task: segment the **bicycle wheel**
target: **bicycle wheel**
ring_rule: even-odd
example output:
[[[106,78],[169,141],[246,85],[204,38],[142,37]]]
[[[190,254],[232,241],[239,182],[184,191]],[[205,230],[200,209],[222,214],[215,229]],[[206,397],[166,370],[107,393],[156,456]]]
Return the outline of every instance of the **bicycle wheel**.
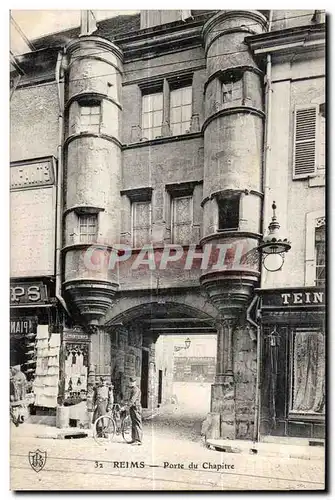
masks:
[[[110,416],[102,416],[97,419],[94,424],[93,432],[93,436],[96,442],[101,445],[109,443],[113,439],[115,432],[116,427],[114,419]]]
[[[129,415],[126,415],[122,422],[121,432],[122,432],[123,439],[128,443],[132,441],[132,431],[131,427],[132,427],[131,423],[131,419]]]

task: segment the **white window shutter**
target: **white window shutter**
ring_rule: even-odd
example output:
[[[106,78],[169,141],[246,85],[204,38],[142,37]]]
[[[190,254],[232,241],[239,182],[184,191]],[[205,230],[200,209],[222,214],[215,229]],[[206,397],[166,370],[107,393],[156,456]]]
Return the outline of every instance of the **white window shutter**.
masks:
[[[316,105],[314,106],[296,107],[294,114],[294,147],[293,170],[293,179],[306,178],[316,174],[317,152],[317,148],[318,106]]]

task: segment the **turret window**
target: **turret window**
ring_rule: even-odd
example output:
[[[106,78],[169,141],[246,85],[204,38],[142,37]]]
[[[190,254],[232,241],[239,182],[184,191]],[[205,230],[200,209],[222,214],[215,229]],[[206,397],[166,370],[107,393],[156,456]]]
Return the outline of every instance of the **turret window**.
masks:
[[[242,101],[244,97],[243,86],[243,74],[239,71],[235,72],[230,72],[224,75],[222,82],[222,100],[223,104],[238,101]]]
[[[97,214],[91,215],[79,215],[79,225],[80,243],[90,243],[95,241],[97,237]]]
[[[80,105],[80,132],[88,132],[99,133],[100,129],[101,107],[100,103],[84,103]]]
[[[237,230],[239,226],[240,197],[240,195],[233,195],[231,196],[217,199],[218,209],[218,230]]]

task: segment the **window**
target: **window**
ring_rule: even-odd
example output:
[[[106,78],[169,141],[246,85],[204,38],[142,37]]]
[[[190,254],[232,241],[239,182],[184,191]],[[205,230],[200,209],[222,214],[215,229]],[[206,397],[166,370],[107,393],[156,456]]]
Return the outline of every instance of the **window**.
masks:
[[[91,103],[80,104],[80,128],[81,132],[90,132],[99,133],[100,129],[100,122],[101,108],[100,103],[90,104]]]
[[[142,137],[150,140],[155,138],[161,136],[161,130],[163,119],[163,92],[158,92],[156,93],[147,94],[142,96]]]
[[[173,135],[177,135],[184,134],[190,129],[190,125],[192,113],[192,89],[191,85],[186,87],[182,87],[174,90],[171,90],[170,95],[170,128]]]
[[[326,278],[326,274],[325,265],[326,265],[325,258],[325,225],[315,228],[315,261],[316,275],[315,286],[324,286]]]
[[[238,229],[239,225],[239,215],[240,195],[235,195],[230,197],[222,198],[218,198],[217,202],[218,204],[218,230],[234,230]]]
[[[177,197],[172,199],[172,243],[180,244],[185,245],[191,243],[192,239],[193,208],[193,196],[184,196],[182,197]]]
[[[151,201],[139,201],[132,203],[132,224],[133,246],[136,248],[138,248],[145,244],[150,243],[151,229]]]
[[[242,100],[243,94],[243,87],[242,78],[241,80],[228,82],[222,84],[222,88],[223,100],[224,103],[231,102],[239,100]]]
[[[193,131],[199,131],[199,124],[196,118],[197,114],[194,115],[194,119],[192,122],[192,75],[188,74],[182,74],[175,77],[142,84],[140,86],[142,93],[141,136],[142,140],[151,140],[160,137],[165,137],[184,134]]]
[[[88,243],[96,241],[97,236],[97,215],[79,215],[79,226],[80,242],[84,243]]]
[[[240,71],[236,71],[232,72],[229,72],[224,75],[222,81],[222,99],[223,103],[227,103],[235,101],[242,101],[243,97],[243,73]]]
[[[326,277],[325,276],[325,229],[326,222],[325,221],[325,215],[324,208],[319,210],[306,213],[305,234],[305,286],[316,286],[324,285]]]
[[[291,406],[290,411],[293,413],[324,413],[325,405],[325,350],[324,335],[319,331],[296,329],[292,334],[292,345],[291,368],[292,377],[291,390]]]

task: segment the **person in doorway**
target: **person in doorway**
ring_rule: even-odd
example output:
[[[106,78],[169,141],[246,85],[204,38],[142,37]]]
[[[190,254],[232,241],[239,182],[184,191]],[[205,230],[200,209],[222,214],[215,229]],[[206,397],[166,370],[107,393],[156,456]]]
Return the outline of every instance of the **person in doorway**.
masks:
[[[21,370],[21,365],[17,365],[11,368],[10,387],[11,413],[12,420],[16,426],[24,422],[28,416],[28,412],[26,403],[27,381],[25,374]]]
[[[137,384],[135,378],[131,377],[128,385],[130,390],[129,393],[129,397],[125,404],[125,405],[129,410],[132,426],[132,441],[129,443],[137,446],[142,444],[142,434],[143,436],[142,427],[142,418],[141,397],[141,393],[140,389]]]
[[[113,388],[111,385],[109,388],[106,378],[100,377],[100,381],[98,385],[94,387],[93,400],[94,413],[93,416],[93,423],[100,417],[104,415],[109,412],[112,407],[113,403]],[[99,429],[97,429],[98,437],[103,437],[102,421]]]

